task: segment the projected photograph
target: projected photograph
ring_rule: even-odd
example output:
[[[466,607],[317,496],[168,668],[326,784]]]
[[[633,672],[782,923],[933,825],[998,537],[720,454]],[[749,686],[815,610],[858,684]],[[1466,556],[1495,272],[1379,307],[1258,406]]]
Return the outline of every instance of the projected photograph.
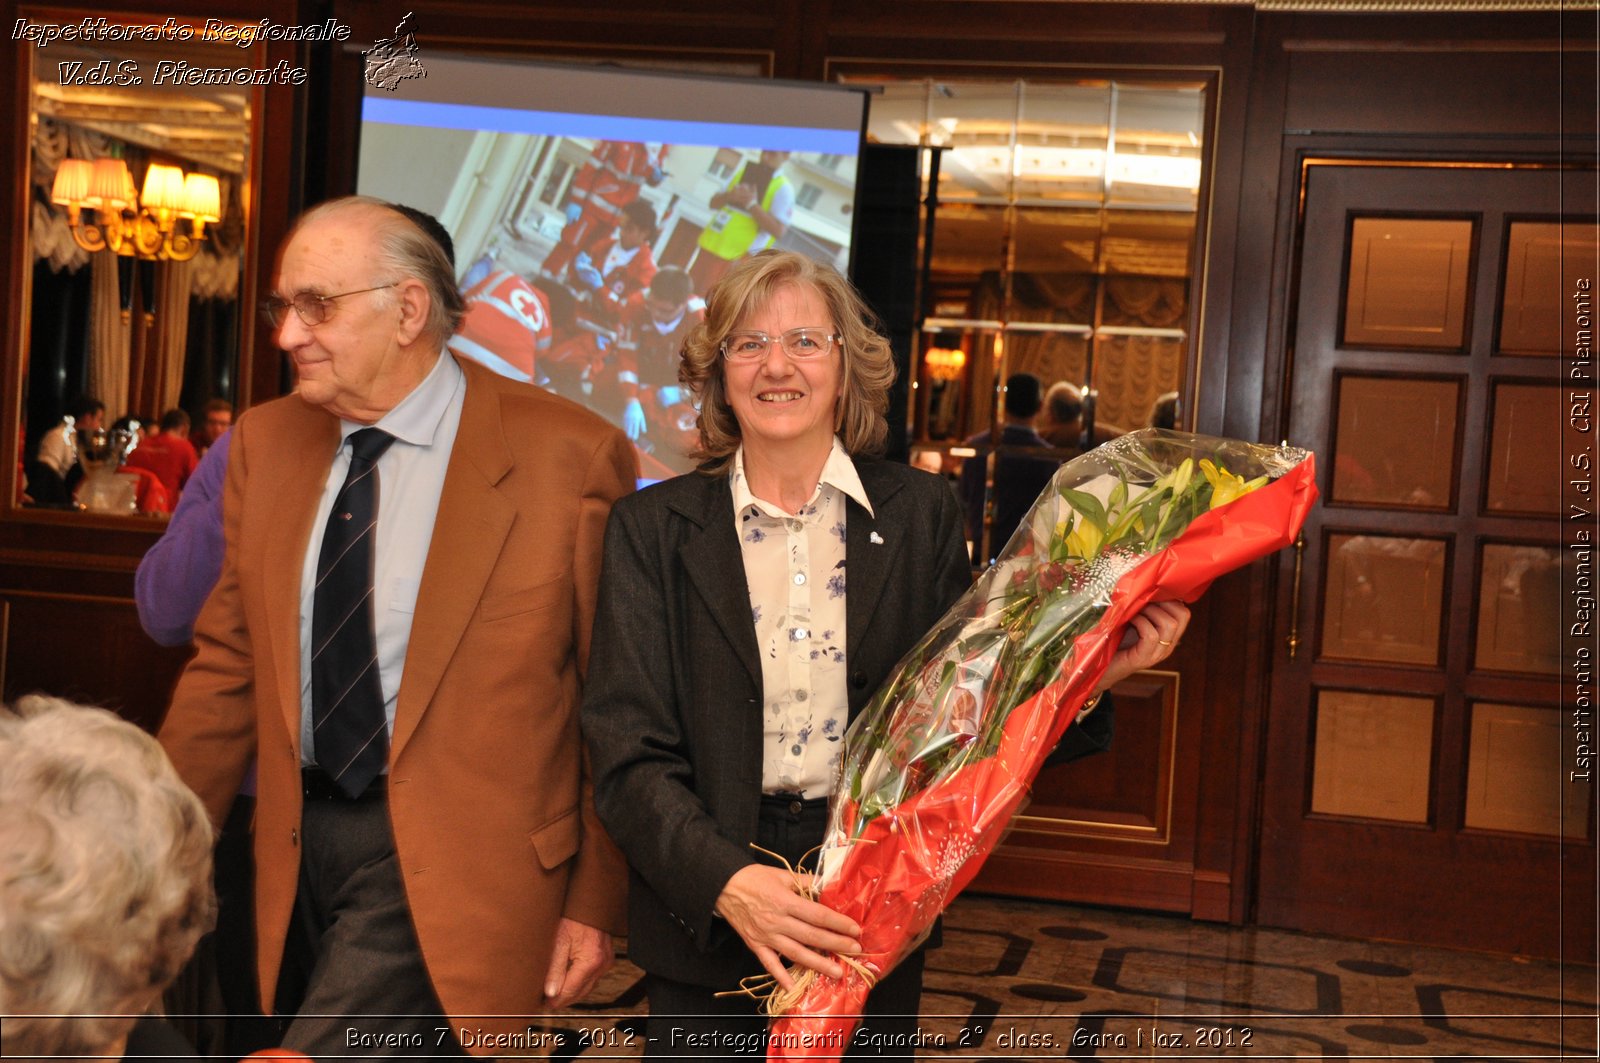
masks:
[[[688,331],[701,319],[706,291],[740,258],[772,246],[795,250],[847,270],[863,112],[862,95],[833,89],[462,60],[429,63],[429,78],[365,98],[357,191],[419,208],[436,215],[455,240],[457,274],[469,311],[450,348],[501,372],[583,403],[621,427],[638,448],[643,482],[690,470],[696,412],[677,380],[678,352]],[[763,112],[747,97],[777,89]],[[495,86],[498,105],[481,103],[485,86]],[[544,109],[579,105],[596,110]]]

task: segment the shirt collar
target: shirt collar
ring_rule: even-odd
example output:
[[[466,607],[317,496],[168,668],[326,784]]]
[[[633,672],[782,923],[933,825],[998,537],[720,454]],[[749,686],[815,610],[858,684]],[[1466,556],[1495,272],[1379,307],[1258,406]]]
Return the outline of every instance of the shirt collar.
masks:
[[[442,351],[435,365],[416,388],[374,425],[403,442],[417,446],[430,446],[434,441],[441,423],[464,378],[461,368],[448,353]],[[341,420],[341,441],[367,425]]]
[[[813,502],[824,485],[834,488],[855,501],[870,515],[875,517],[872,506],[852,460],[845,450],[841,441],[835,436],[820,476],[818,486],[812,497]],[[751,493],[744,468],[742,443],[735,453],[730,479],[735,514],[742,513],[751,507],[766,516],[783,516],[777,507],[762,501]]]
[[[650,324],[661,336],[667,336],[677,329],[684,319],[688,312],[687,307],[668,323],[664,324],[654,319],[652,315],[649,319]]]

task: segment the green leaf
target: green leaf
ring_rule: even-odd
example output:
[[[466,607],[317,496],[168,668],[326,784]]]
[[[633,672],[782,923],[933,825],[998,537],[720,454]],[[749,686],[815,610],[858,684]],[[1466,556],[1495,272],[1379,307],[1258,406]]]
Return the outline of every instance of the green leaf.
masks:
[[[1107,507],[1109,513],[1114,513],[1122,509],[1126,505],[1128,498],[1128,486],[1126,482],[1119,479],[1109,496]]]
[[[1061,491],[1063,498],[1082,516],[1090,521],[1103,535],[1108,530],[1108,520],[1106,512],[1097,498],[1085,492],[1063,487]]]

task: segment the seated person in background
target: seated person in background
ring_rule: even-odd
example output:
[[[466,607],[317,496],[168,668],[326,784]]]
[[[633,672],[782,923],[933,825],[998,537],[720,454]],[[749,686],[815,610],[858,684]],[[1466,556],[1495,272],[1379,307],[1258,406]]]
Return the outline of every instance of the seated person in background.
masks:
[[[11,709],[0,708],[0,1013],[5,1014],[4,1044],[8,1057],[182,1057],[193,1052],[169,1026],[147,1014],[187,959],[214,916],[211,883],[212,831],[202,804],[180,780],[155,739],[110,712],[47,697],[28,696]]]
[[[1125,433],[1124,428],[1095,419],[1092,441],[1085,439],[1085,422],[1086,408],[1092,405],[1094,392],[1087,403],[1083,388],[1067,381],[1058,381],[1046,391],[1044,411],[1045,421],[1039,432],[1052,446],[1073,450],[1072,455],[1105,443]]]
[[[1050,446],[1074,451],[1074,455],[1082,450],[1082,426],[1083,403],[1082,390],[1077,385],[1063,380],[1052,384],[1044,396],[1044,422],[1038,431]]]
[[[567,274],[568,285],[584,300],[583,314],[602,325],[615,325],[629,297],[649,286],[657,270],[650,245],[656,234],[657,222],[653,206],[641,199],[629,203],[621,210],[622,222],[616,230],[601,235],[578,254]]]
[[[1006,379],[1004,405],[1005,419],[998,440],[988,430],[968,438],[967,444],[979,448],[980,454],[963,462],[959,484],[966,512],[966,532],[973,545],[975,562],[986,566],[1002,550],[1059,465],[1058,460],[1040,455],[1000,454],[994,457],[992,518],[986,556],[979,556],[982,544],[989,456],[983,451],[991,445],[1046,448],[1048,444],[1033,427],[1041,406],[1041,385],[1036,375],[1017,372]]]
[[[199,460],[193,445],[189,442],[190,418],[181,408],[171,408],[163,414],[155,432],[147,432],[127,458],[125,465],[150,471],[162,486],[170,503],[175,503],[197,466]]]
[[[190,440],[196,450],[197,456],[203,457],[208,448],[215,444],[231,427],[234,413],[232,404],[226,400],[218,398],[207,402],[202,412],[199,430],[191,433]]]
[[[38,504],[62,504],[70,502],[70,490],[81,475],[77,455],[77,433],[102,428],[106,404],[91,396],[80,396],[67,406],[63,420],[48,430],[40,439],[34,460],[27,468],[27,492]]]
[[[1149,427],[1173,430],[1178,428],[1180,413],[1179,392],[1170,390],[1157,397],[1153,405],[1148,421]]]

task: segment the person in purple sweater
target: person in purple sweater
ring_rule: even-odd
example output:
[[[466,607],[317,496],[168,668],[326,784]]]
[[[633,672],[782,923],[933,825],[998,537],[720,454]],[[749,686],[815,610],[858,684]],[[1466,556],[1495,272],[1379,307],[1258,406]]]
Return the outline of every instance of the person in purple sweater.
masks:
[[[231,430],[220,436],[207,450],[185,488],[165,532],[143,557],[135,574],[135,599],[141,626],[153,641],[163,646],[179,646],[191,641],[196,618],[220,575],[224,549],[222,510]],[[240,1056],[275,1043],[276,1023],[262,1016],[254,984],[254,945],[250,911],[253,871],[249,848],[249,828],[254,802],[254,771],[244,784],[218,840],[214,863],[218,910],[215,938],[202,943],[200,953],[215,970],[221,995],[230,1015],[221,1030],[226,1055]]]
[[[221,508],[231,431],[222,435],[206,452],[187,485],[165,532],[140,561],[135,577],[135,598],[140,624],[153,641],[163,646],[179,646],[191,640],[197,614],[220,575],[224,546]]]

